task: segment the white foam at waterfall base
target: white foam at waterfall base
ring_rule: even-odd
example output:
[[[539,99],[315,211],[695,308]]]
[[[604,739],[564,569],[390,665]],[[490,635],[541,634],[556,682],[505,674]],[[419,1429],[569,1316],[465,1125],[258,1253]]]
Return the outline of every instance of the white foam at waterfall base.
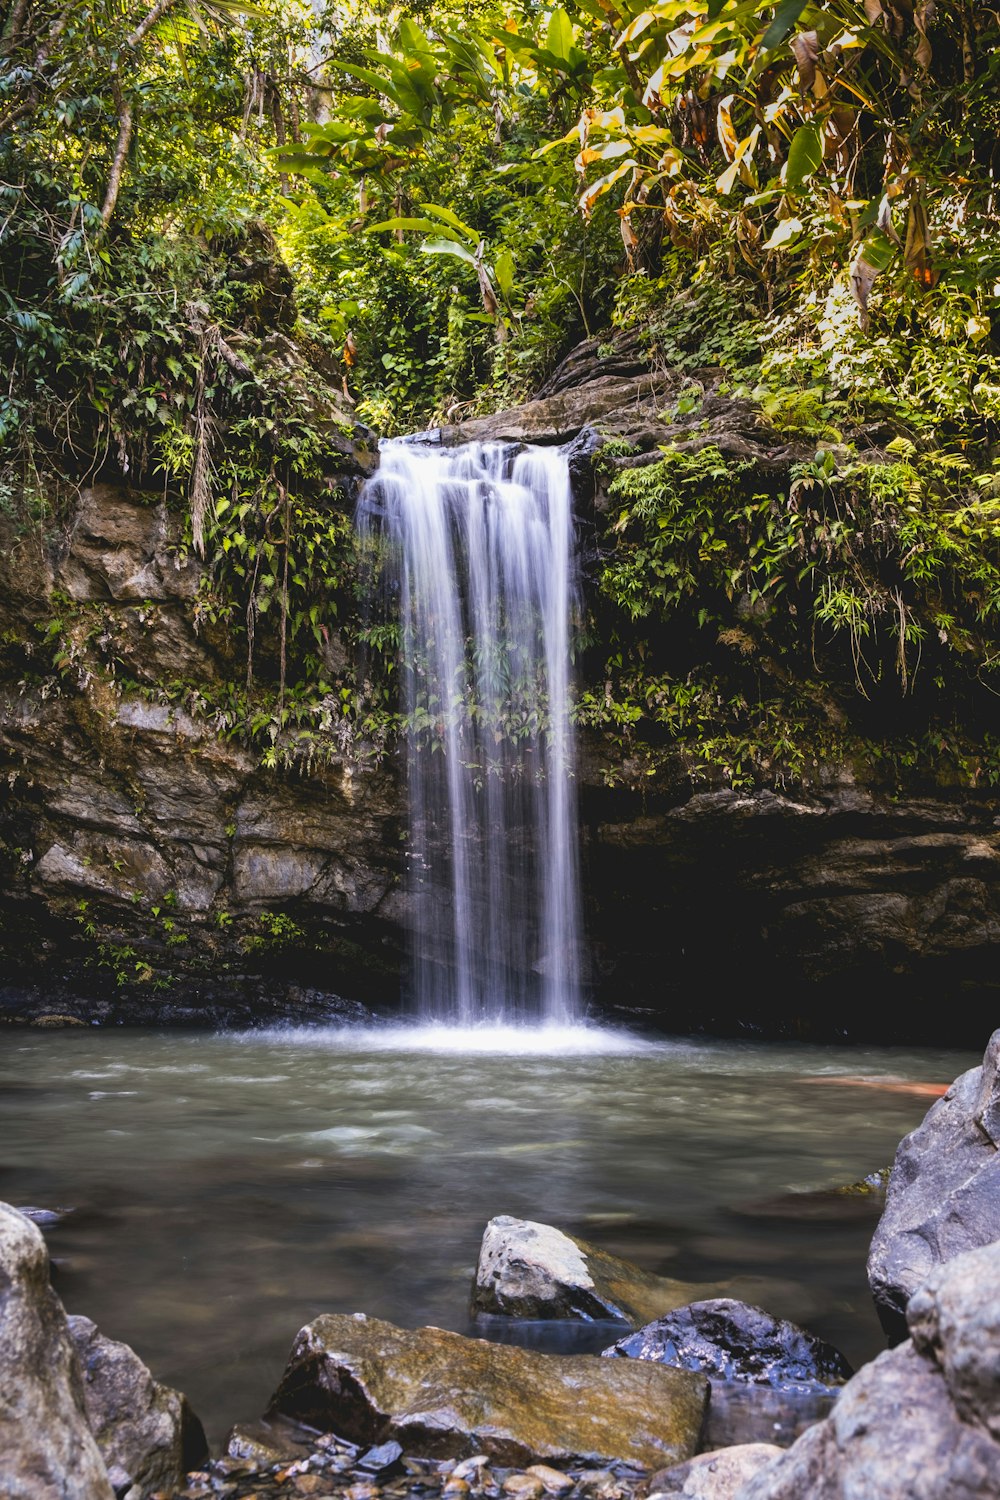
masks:
[[[278,1026],[229,1036],[251,1047],[257,1044],[300,1046],[346,1053],[398,1053],[431,1052],[464,1055],[571,1057],[625,1055],[662,1049],[665,1044],[651,1041],[619,1029],[585,1024],[481,1024],[466,1026],[437,1022],[423,1024],[417,1022],[368,1026],[353,1024],[325,1026]]]
[[[579,599],[568,461],[556,450],[473,443],[445,450],[392,442],[383,446],[380,468],[362,491],[357,519],[362,551],[373,560],[373,610],[381,605],[400,628],[402,696],[408,724],[408,900],[412,919],[413,959],[408,993],[420,1018],[463,1030],[465,1050],[490,1048],[479,1025],[528,1022],[567,1025],[580,1015],[581,944],[573,733],[570,700],[571,630]]]

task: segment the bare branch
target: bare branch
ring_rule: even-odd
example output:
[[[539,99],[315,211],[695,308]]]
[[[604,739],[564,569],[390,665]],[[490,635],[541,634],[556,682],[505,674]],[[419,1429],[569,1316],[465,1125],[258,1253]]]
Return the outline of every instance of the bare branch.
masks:
[[[119,115],[120,129],[101,213],[102,228],[106,230],[114,213],[121,185],[127,155],[132,139],[134,124],[134,116],[131,104],[122,96],[116,80],[114,86]]]
[[[235,374],[245,379],[254,379],[253,372],[249,367],[219,334],[217,341],[218,352],[226,364]]]
[[[0,47],[5,55],[9,55],[19,42],[31,0],[16,0],[0,36]]]
[[[181,0],[157,0],[157,2],[133,31],[126,39],[126,47],[135,48],[142,42],[148,33],[163,17],[168,12],[178,4]]]
[[[19,119],[31,113],[37,103],[37,97],[33,96],[20,104],[12,108],[4,115],[0,115],[0,134],[4,133]]]
[[[43,65],[47,61],[52,49],[66,28],[73,11],[73,4],[69,3],[64,8],[53,24],[45,41],[35,57],[34,66],[36,70],[40,70]]]

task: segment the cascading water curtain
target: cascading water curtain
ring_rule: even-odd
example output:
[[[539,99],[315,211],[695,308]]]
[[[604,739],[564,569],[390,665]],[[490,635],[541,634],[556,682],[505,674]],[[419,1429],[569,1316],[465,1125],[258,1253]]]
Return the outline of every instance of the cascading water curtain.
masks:
[[[570,716],[570,632],[579,607],[571,490],[567,462],[557,450],[473,444],[450,450],[394,442],[383,446],[380,470],[362,491],[357,524],[370,552],[380,556],[389,607],[398,608],[408,724],[409,868],[414,938],[414,998],[421,1017],[457,1023],[572,1020],[579,1011],[581,937],[573,728]]]

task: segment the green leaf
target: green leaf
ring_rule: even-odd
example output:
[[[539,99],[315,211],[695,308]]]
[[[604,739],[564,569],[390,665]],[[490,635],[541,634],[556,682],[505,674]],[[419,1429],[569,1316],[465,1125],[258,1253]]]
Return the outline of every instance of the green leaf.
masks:
[[[431,55],[432,51],[430,43],[424,32],[409,18],[403,17],[399,23],[399,38],[405,53]]]
[[[874,230],[864,241],[860,253],[868,264],[879,273],[885,271],[892,261],[896,252],[895,248],[886,235],[879,230]]]
[[[780,222],[762,248],[766,250],[772,250],[784,247],[797,238],[803,231],[803,224],[798,218],[790,218]]]
[[[437,234],[456,242],[460,242],[460,235],[431,218],[399,217],[382,221],[368,227],[367,231],[372,233],[385,231],[406,230]]]
[[[494,262],[494,270],[497,282],[504,295],[509,301],[513,291],[515,266],[513,257],[510,251],[505,246],[497,255]]]
[[[472,244],[478,244],[481,238],[478,232],[464,222],[451,210],[442,206],[427,202],[421,202],[420,207],[425,213],[433,216],[461,233],[464,238]]]
[[[346,73],[372,88],[376,92],[383,95],[391,95],[389,80],[382,75],[372,69],[339,60],[333,56],[329,61],[329,66]]]
[[[551,13],[547,31],[547,50],[561,62],[568,62],[573,43],[573,33],[572,24],[565,10],[558,6]]]
[[[823,160],[823,142],[819,127],[814,124],[807,124],[797,129],[790,146],[786,169],[786,186],[793,190],[799,187],[818,170]]]
[[[475,258],[465,245],[455,240],[445,239],[425,240],[420,246],[421,252],[433,254],[451,254],[464,261],[475,269],[477,266]]]
[[[765,52],[775,49],[785,40],[792,30],[806,7],[808,0],[785,0],[777,6],[773,20],[762,38],[760,50]]]

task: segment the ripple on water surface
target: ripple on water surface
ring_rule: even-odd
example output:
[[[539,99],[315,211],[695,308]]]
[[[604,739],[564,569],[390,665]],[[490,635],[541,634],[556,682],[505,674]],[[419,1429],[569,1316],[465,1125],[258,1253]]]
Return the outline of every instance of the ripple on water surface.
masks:
[[[321,1312],[363,1310],[410,1327],[430,1323],[465,1331],[469,1283],[484,1223],[499,1212],[554,1222],[658,1272],[696,1281],[758,1274],[770,1310],[806,1321],[856,1362],[881,1346],[864,1279],[864,1257],[877,1206],[816,1193],[884,1166],[900,1136],[919,1122],[938,1086],[978,1060],[958,1053],[653,1040],[592,1026],[530,1028],[382,1026],[364,1029],[284,1028],[238,1035],[86,1030],[5,1035],[0,1060],[0,1193],[10,1201],[75,1209],[48,1232],[57,1286],[70,1309],[91,1315],[108,1335],[132,1342],[160,1377],[186,1390],[217,1439],[229,1422],[261,1410],[299,1326]]]

